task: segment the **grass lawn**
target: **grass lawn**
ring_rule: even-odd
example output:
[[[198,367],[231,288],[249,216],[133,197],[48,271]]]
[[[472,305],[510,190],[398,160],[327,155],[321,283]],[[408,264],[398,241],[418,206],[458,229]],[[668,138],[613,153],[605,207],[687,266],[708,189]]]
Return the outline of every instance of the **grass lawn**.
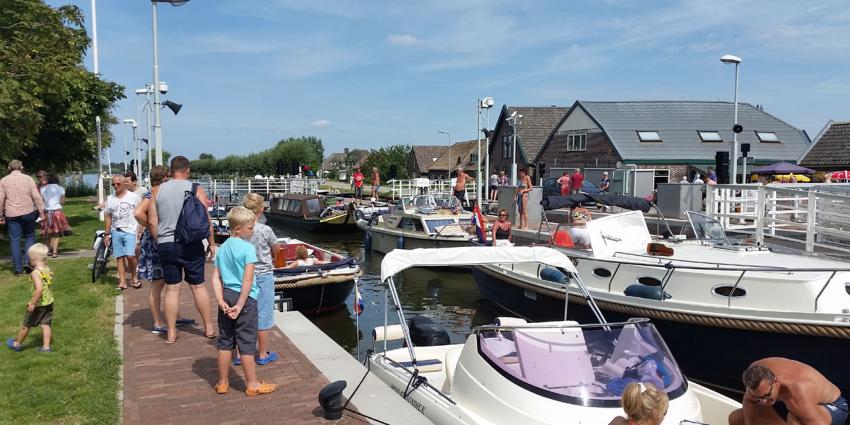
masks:
[[[89,197],[67,198],[66,203],[63,207],[64,212],[73,230],[73,235],[67,237],[63,237],[60,241],[60,253],[64,251],[79,250],[91,250],[95,230],[103,228],[103,224],[99,219],[97,211],[92,210],[94,203],[90,202]],[[4,226],[0,226],[1,231],[0,238],[0,256],[10,256],[10,248],[8,240],[8,234]],[[37,241],[43,242],[40,238],[40,229],[36,229],[36,235]]]

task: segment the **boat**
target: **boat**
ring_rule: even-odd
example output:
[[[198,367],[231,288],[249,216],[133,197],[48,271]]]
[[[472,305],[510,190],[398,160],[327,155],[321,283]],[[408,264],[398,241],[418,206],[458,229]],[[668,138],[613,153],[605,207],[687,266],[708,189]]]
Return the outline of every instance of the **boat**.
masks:
[[[269,220],[288,226],[302,229],[309,232],[345,232],[356,231],[356,221],[352,204],[342,210],[324,206],[324,197],[317,195],[288,193],[274,196],[270,199],[269,208],[266,215]]]
[[[278,250],[274,256],[274,272],[275,291],[282,300],[290,299],[289,309],[308,314],[317,314],[333,311],[345,305],[345,301],[352,291],[356,280],[362,273],[355,258],[341,255],[292,238],[278,238]],[[292,268],[284,267],[296,259],[295,253],[298,246],[304,246],[311,258],[327,262],[326,263]]]
[[[355,207],[355,216],[357,220],[365,220],[370,221],[376,216],[390,213],[392,208],[387,202],[373,201],[367,204],[357,204]]]
[[[813,366],[841,388],[844,393],[850,392],[850,371],[834,356],[850,347],[850,269],[847,264],[829,259],[777,252],[755,244],[730,240],[720,222],[703,214],[689,211],[688,216],[696,237],[688,240],[678,237],[662,240],[651,238],[642,211],[630,211],[592,220],[585,225],[590,247],[557,247],[569,256],[602,310],[613,320],[624,320],[631,316],[649,317],[664,335],[674,352],[690,351],[679,363],[690,378],[742,391],[741,374],[753,360],[773,356],[787,357]],[[483,294],[502,309],[530,320],[552,320],[563,315],[565,295],[569,293],[571,318],[580,320],[592,316],[577,287],[565,287],[563,276],[540,264],[492,264],[473,267],[473,278]]]
[[[562,320],[534,323],[515,318],[498,318],[493,325],[476,326],[463,344],[451,344],[444,332],[419,316],[407,321],[400,303],[393,276],[410,267],[424,267],[495,264],[510,264],[536,267],[542,264],[569,276],[578,289],[584,285],[569,258],[562,253],[548,247],[474,247],[406,250],[396,249],[386,255],[381,264],[381,277],[386,293],[384,325],[374,328],[373,339],[383,344],[383,351],[368,355],[370,371],[435,424],[605,424],[623,413],[619,400],[628,382],[654,383],[668,394],[670,401],[664,424],[697,423],[726,424],[729,413],[741,407],[739,403],[685,378],[659,332],[648,319],[636,319],[610,324],[597,307],[595,320],[584,323]],[[389,310],[395,310],[399,324],[389,325]],[[388,348],[388,341],[404,340],[401,348]],[[593,308],[596,302],[587,291],[584,300]]]
[[[358,220],[357,226],[366,233],[365,239],[366,249],[386,253],[398,248],[410,249],[469,246],[474,237],[468,231],[473,214],[462,209],[460,202],[454,196],[446,194],[423,194],[415,196],[402,197],[393,211],[388,214],[375,216],[370,220]]]
[[[234,206],[226,206],[215,205],[207,208],[208,210],[213,228],[213,234],[215,243],[220,244],[224,243],[230,237],[229,224],[227,217],[227,212]]]

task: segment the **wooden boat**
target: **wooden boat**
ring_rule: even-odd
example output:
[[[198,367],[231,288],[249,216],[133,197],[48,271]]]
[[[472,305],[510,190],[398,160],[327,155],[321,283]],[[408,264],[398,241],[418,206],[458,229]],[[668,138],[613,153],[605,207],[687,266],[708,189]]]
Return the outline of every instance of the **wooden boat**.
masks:
[[[291,299],[292,303],[291,309],[307,314],[316,314],[335,310],[343,306],[353,289],[356,279],[361,273],[360,268],[355,258],[341,255],[292,238],[278,238],[278,250],[275,254],[275,264],[274,275],[276,292],[283,299]],[[327,263],[291,268],[284,267],[296,260],[295,251],[300,246],[306,247],[311,259],[320,260]]]
[[[353,205],[341,210],[330,207],[325,207],[323,197],[318,195],[304,194],[284,194],[270,198],[269,208],[266,214],[268,219],[287,226],[300,228],[309,232],[342,232],[357,231],[356,222]]]

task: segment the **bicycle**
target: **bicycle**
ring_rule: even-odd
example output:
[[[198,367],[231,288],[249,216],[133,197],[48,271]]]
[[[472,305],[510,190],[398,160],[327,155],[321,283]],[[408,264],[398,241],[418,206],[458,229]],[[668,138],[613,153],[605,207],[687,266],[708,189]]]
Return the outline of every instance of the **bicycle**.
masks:
[[[93,248],[95,252],[94,262],[91,266],[92,272],[92,283],[95,283],[98,277],[104,273],[110,257],[112,253],[112,248],[111,244],[106,245],[105,240],[106,232],[103,230],[97,230],[93,242]]]

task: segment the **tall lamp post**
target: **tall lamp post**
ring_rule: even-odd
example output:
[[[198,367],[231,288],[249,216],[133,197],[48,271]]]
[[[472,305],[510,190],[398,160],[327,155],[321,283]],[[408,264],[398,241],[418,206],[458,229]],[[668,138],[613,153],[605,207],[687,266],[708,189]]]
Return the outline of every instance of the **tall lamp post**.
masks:
[[[445,134],[448,136],[448,141],[449,141],[448,145],[447,162],[447,169],[448,167],[447,174],[447,179],[451,181],[451,171],[452,167],[451,160],[452,159],[451,154],[451,150],[452,140],[449,132],[441,130],[438,130],[438,133]]]
[[[168,3],[174,6],[181,6],[190,0],[151,0],[152,8],[153,59],[153,86],[158,88],[159,84],[158,50],[157,35],[157,3]],[[153,90],[154,100],[154,120],[153,131],[156,153],[156,165],[162,165],[163,161],[160,113],[160,103],[159,90]]]
[[[140,170],[141,170],[139,162],[140,157],[139,156],[140,143],[138,139],[137,133],[138,123],[133,119],[123,119],[122,122],[131,126],[133,134],[133,154],[132,156],[134,164],[135,164],[132,170],[137,176],[140,175]],[[126,153],[125,155],[125,168],[126,166]],[[125,142],[125,154],[127,148]]]
[[[477,106],[477,126],[476,130],[477,136],[477,182],[476,186],[477,190],[477,202],[480,209],[482,204],[482,186],[487,180],[487,173],[490,171],[485,169],[482,174],[481,161],[481,115],[482,109],[490,109],[494,104],[493,97],[486,97],[482,99],[478,99]]]
[[[523,116],[516,111],[514,111],[506,120],[512,128],[512,155],[511,178],[511,184],[515,187],[517,184],[517,173],[516,150],[516,146],[517,128],[521,121]]]
[[[97,185],[98,205],[104,204],[105,193],[103,183],[103,153],[101,127],[101,119],[98,114],[95,118],[96,130],[97,155],[98,169],[98,181]],[[96,77],[99,77],[98,48],[97,35],[96,0],[91,0],[92,16],[92,41],[93,63],[93,70]],[[99,215],[101,221],[104,220],[104,214],[102,210]]]
[[[739,66],[742,62],[742,58],[732,55],[724,55],[719,59],[725,64],[735,64],[734,104],[733,131],[733,139],[731,157],[730,161],[732,166],[730,182],[732,184],[737,184],[737,167],[739,146],[738,145],[737,135],[742,129],[738,122],[738,100],[737,102],[738,92]]]

